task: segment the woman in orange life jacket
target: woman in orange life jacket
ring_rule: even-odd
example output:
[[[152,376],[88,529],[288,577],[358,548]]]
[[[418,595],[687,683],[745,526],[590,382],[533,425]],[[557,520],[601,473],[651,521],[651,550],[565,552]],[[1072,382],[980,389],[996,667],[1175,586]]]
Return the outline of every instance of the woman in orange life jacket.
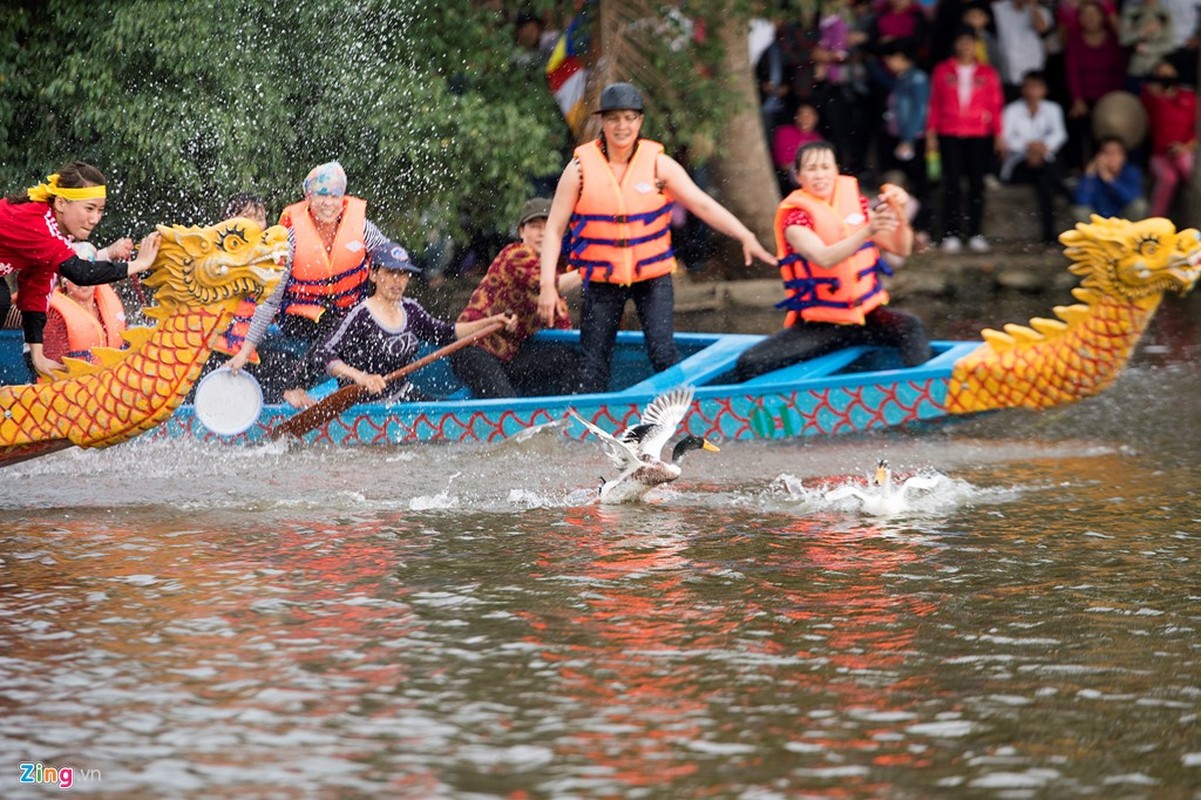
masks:
[[[47,358],[43,351],[43,334],[55,277],[60,274],[77,283],[93,284],[113,282],[150,268],[157,253],[162,236],[155,231],[141,240],[136,258],[128,261],[133,249],[131,240],[124,238],[100,250],[97,261],[91,262],[79,257],[71,247],[72,242],[86,240],[102,217],[106,202],[106,178],[92,165],[79,161],[68,163],[47,178],[46,182],[0,200],[0,276],[16,272],[18,293],[15,304],[21,311],[27,351],[27,363],[35,374],[50,375],[62,365]],[[0,278],[0,319],[4,319],[12,302],[7,283]]]
[[[740,241],[748,267],[753,257],[774,265],[775,260],[760,244],[751,231],[693,182],[679,163],[665,154],[660,143],[640,138],[644,107],[641,93],[628,82],[607,85],[600,96],[601,133],[598,139],[580,146],[561,175],[549,212],[540,260],[540,290],[537,312],[547,327],[554,327],[560,307],[555,275],[566,232],[568,268],[581,271],[584,285],[580,326],[581,363],[579,392],[599,392],[608,389],[611,356],[626,303],[632,299],[638,312],[652,369],[662,371],[680,359],[674,341],[672,272],[675,267],[670,238],[670,216],[674,200],[711,227]]]
[[[279,402],[287,393],[312,384],[320,376],[313,373],[307,355],[313,344],[323,339],[350,307],[367,295],[368,253],[389,241],[366,216],[366,201],[346,194],[346,172],[336,160],[313,168],[303,182],[305,198],[285,208],[278,223],[288,228],[292,253],[291,264],[274,293],[257,306],[250,322],[237,321],[219,350],[234,354],[228,365],[235,373],[254,355],[276,315],[284,337],[260,354],[264,362],[258,372],[267,403]]]
[[[61,363],[64,356],[94,361],[90,351],[95,347],[120,348],[125,344],[121,334],[126,328],[124,305],[111,285],[79,285],[62,276],[56,290],[51,297],[44,333],[43,352],[46,358]],[[73,248],[84,260],[95,261],[97,250],[84,241],[73,244]]]
[[[913,232],[904,213],[909,197],[901,188],[885,184],[870,206],[853,177],[840,175],[832,146],[825,141],[804,145],[796,156],[799,188],[782,201],[777,210],[775,225],[777,251],[787,299],[777,306],[787,310],[785,329],[746,350],[736,363],[735,376],[741,381],[848,346],[864,344],[896,346],[906,367],[922,363],[931,357],[926,331],[917,316],[887,308],[888,297],[878,273],[892,274],[881,252],[904,258],[912,252]]]

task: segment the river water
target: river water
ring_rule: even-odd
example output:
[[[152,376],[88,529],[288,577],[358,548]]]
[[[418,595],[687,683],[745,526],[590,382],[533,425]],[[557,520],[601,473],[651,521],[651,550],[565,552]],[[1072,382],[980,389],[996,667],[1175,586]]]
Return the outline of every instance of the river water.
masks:
[[[1041,414],[1006,412],[942,427],[836,440],[738,443],[692,455],[679,482],[641,506],[602,508],[590,502],[606,463],[599,448],[546,431],[517,444],[335,450],[274,445],[243,449],[157,441],[92,452],[68,451],[5,469],[0,491],[0,797],[45,797],[55,788],[21,781],[23,771],[69,768],[73,790],[112,798],[1194,798],[1201,797],[1201,414],[1196,311],[1180,304],[1158,324],[1133,367],[1104,397]],[[868,515],[855,498],[830,500],[827,490],[860,485],[880,457],[931,482],[897,514]]]

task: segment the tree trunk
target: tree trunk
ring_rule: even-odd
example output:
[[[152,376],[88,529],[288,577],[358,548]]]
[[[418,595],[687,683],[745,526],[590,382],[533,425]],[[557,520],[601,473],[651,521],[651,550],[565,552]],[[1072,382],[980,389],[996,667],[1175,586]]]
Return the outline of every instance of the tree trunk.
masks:
[[[774,252],[772,225],[776,208],[781,200],[767,144],[753,70],[749,62],[748,39],[748,23],[742,15],[728,14],[713,20],[712,30],[724,51],[722,72],[717,78],[737,93],[737,101],[720,133],[719,149],[712,162],[715,194],[718,200],[755,233],[763,246]],[[755,262],[750,270],[744,269],[740,247],[736,246],[722,253],[723,272],[727,278],[775,277],[777,273],[774,267]]]

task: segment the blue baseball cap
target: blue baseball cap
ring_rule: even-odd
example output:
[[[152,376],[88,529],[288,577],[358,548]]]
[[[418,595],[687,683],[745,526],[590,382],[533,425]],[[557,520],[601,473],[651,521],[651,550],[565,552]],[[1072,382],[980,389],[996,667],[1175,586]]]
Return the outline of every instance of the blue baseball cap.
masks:
[[[402,246],[393,242],[388,242],[371,251],[370,258],[372,266],[395,271],[404,271],[418,275],[422,270],[412,262],[406,249]]]

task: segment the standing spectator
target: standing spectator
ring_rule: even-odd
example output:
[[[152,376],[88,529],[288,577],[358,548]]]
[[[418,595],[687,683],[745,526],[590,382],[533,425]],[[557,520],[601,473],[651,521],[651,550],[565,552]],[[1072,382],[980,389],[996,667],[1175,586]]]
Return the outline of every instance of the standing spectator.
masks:
[[[778,126],[772,136],[772,155],[781,192],[786,194],[796,188],[795,159],[797,151],[805,144],[823,139],[817,130],[820,121],[820,117],[815,107],[810,102],[802,102],[798,106],[792,123]]]
[[[1031,71],[1024,76],[1021,88],[1022,97],[1006,106],[1003,113],[1003,137],[1007,152],[999,174],[1004,182],[1031,183],[1035,186],[1042,242],[1047,245],[1057,242],[1054,222],[1054,196],[1060,189],[1060,183],[1056,155],[1067,139],[1062,108],[1057,103],[1047,100],[1046,76],[1040,71]]]
[[[1004,85],[1006,100],[1015,100],[1020,93],[1021,80],[1024,73],[1031,70],[1043,70],[1046,65],[1046,50],[1043,39],[1053,28],[1053,20],[1050,12],[1036,0],[996,0],[991,7],[997,30],[997,38],[1003,61],[1001,77]]]
[[[1097,0],[1083,0],[1078,7],[1078,28],[1067,34],[1064,56],[1066,79],[1071,105],[1068,111],[1068,147],[1065,151],[1066,167],[1080,168],[1091,159],[1091,112],[1097,101],[1109,92],[1123,90],[1126,80],[1127,58],[1115,32],[1107,21],[1103,7]]]
[[[992,19],[990,6],[981,0],[965,5],[962,16],[962,24],[972,28],[975,34],[976,42],[976,55],[978,63],[991,65],[1000,72],[1002,68],[1002,55],[995,35],[992,30]]]
[[[940,154],[943,175],[942,248],[944,252],[957,253],[962,249],[962,236],[966,231],[969,248],[976,252],[986,252],[990,247],[981,230],[985,204],[984,177],[993,162],[992,155],[1003,147],[1001,122],[1003,101],[1000,77],[995,69],[976,60],[976,41],[973,29],[963,26],[954,39],[954,56],[937,64],[932,73],[927,148]],[[963,224],[963,207],[960,182],[965,176],[969,185],[967,229]]]
[[[1198,7],[1195,0],[1161,0],[1160,4],[1168,13],[1172,21],[1173,33],[1173,49],[1178,50],[1196,46],[1198,19]]]
[[[856,130],[855,119],[857,109],[852,100],[851,73],[849,67],[851,56],[851,16],[847,0],[833,0],[819,20],[820,39],[814,53],[816,63],[814,103],[820,114],[825,138],[833,144],[837,153],[852,173],[857,173],[864,166],[854,155],[863,148],[856,148],[853,140],[857,134],[863,136],[864,132]]]
[[[1196,140],[1196,95],[1193,89],[1180,87],[1177,69],[1169,61],[1162,61],[1157,64],[1142,91],[1141,99],[1147,111],[1151,142],[1150,166],[1153,178],[1150,213],[1152,217],[1164,216],[1168,213],[1178,185],[1189,181],[1193,169]]]
[[[912,53],[915,60],[925,56],[929,34],[929,23],[921,7],[913,0],[888,0],[887,4],[876,16],[871,31],[869,46],[874,52],[882,56],[886,49],[895,44],[902,44]]]
[[[773,41],[756,62],[756,73],[765,128],[769,134],[779,125],[787,122],[789,110],[799,102],[811,101],[815,84],[814,73],[815,68],[814,53],[819,37],[816,25],[808,24],[810,20],[798,19],[778,23]]]
[[[1130,0],[1122,8],[1119,27],[1120,44],[1129,48],[1127,89],[1137,94],[1144,80],[1152,71],[1155,65],[1168,56],[1175,48],[1175,34],[1170,12],[1157,0]]]
[[[559,31],[548,31],[542,18],[528,8],[518,12],[514,22],[514,41],[516,48],[513,60],[516,65],[523,67],[544,65],[560,36]]]
[[[1115,217],[1136,221],[1147,217],[1148,203],[1143,194],[1143,172],[1135,165],[1129,162],[1126,148],[1122,140],[1114,135],[1101,139],[1092,158],[1074,192],[1072,214],[1074,222],[1088,222],[1093,213],[1106,218]]]
[[[904,43],[897,41],[885,49],[883,61],[893,82],[887,100],[886,126],[888,147],[884,164],[889,168],[901,171],[905,176],[906,186],[917,201],[917,210],[912,220],[915,236],[923,246],[929,239],[930,217],[929,189],[926,160],[926,137],[930,88],[929,78],[925,72],[916,67],[913,54]]]
[[[1054,18],[1056,28],[1062,42],[1066,43],[1068,37],[1080,30],[1079,12],[1086,0],[1060,0],[1054,7]],[[1100,5],[1107,26],[1116,33],[1119,23],[1117,9],[1112,0],[1093,0]]]

